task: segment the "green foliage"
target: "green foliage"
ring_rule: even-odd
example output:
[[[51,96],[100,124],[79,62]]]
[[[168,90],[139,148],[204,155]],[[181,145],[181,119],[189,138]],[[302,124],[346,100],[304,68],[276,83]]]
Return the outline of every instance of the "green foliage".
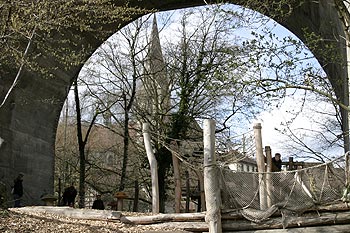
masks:
[[[244,42],[243,45],[247,50],[251,51],[246,64],[249,68],[249,72],[253,74],[260,74],[250,79],[249,82],[257,87],[256,93],[268,97],[280,98],[284,96],[288,88],[297,88],[317,91],[320,93],[327,93],[326,96],[333,96],[334,92],[321,68],[317,68],[313,63],[314,56],[310,53],[304,52],[310,49],[299,41],[290,36],[280,38],[267,30],[263,34],[252,32],[254,39]],[[319,46],[317,39],[310,36],[310,46]],[[335,63],[334,58],[328,58]],[[334,47],[332,50],[335,53]],[[315,89],[317,86],[318,90]]]
[[[0,49],[1,73],[8,69],[16,69],[23,61],[24,50],[32,34],[35,33],[33,47],[30,51],[36,51],[29,56],[26,65],[35,71],[42,73],[49,78],[53,77],[52,73],[56,67],[50,69],[39,64],[43,63],[46,59],[55,59],[60,64],[68,70],[73,66],[82,65],[86,59],[92,52],[97,43],[106,38],[135,16],[144,14],[150,12],[136,7],[130,7],[125,4],[116,4],[115,1],[101,0],[85,1],[64,0],[42,1],[18,0],[20,1],[6,1],[0,7]]]
[[[304,3],[304,1],[296,0],[249,0],[245,1],[242,1],[238,4],[240,5],[247,8],[253,9],[258,12],[269,17],[282,20],[289,16],[293,11],[294,9],[298,7]]]
[[[324,59],[319,62],[322,62],[323,64],[336,63],[340,64],[344,63],[342,56],[339,52],[338,45],[339,42],[335,40],[333,41],[325,41],[321,36],[316,34],[315,32],[310,32],[307,28],[303,28],[303,32],[305,39],[305,43],[308,48],[320,57]]]

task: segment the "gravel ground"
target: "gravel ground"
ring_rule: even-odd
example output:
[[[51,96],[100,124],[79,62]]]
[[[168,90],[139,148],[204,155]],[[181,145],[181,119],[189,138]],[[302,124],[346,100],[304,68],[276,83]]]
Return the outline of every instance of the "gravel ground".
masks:
[[[187,232],[176,229],[159,229],[159,227],[126,225],[118,221],[94,220],[79,220],[51,214],[36,213],[34,212],[30,214],[21,213],[20,208],[17,211],[0,210],[0,232],[5,233],[22,233],[26,232],[47,233],[59,233],[76,232],[93,233],[97,232],[130,233],[146,233],[165,232],[182,233]]]

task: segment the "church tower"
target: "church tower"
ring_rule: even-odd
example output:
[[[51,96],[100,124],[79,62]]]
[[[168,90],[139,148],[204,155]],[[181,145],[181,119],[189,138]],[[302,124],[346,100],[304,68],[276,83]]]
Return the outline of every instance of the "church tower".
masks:
[[[167,121],[167,115],[169,115],[170,102],[170,98],[169,83],[167,76],[166,68],[160,42],[158,27],[157,22],[156,15],[154,15],[151,34],[147,55],[145,61],[145,67],[144,76],[142,79],[142,98],[140,101],[143,110],[145,110],[149,116],[151,116],[152,120],[161,123]]]

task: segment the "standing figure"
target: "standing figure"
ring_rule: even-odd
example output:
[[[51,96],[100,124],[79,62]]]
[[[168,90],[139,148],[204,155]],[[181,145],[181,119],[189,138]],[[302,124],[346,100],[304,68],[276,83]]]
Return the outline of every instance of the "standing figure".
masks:
[[[14,207],[21,207],[21,198],[23,195],[23,183],[22,185],[24,175],[23,173],[19,173],[19,174],[15,180],[14,181],[14,185],[12,191],[13,198],[14,202]]]
[[[272,159],[272,172],[277,172],[281,171],[282,163],[281,159],[281,155],[280,153],[276,153],[274,157]]]
[[[101,199],[101,195],[97,194],[99,195],[96,195],[96,200],[94,200],[92,207],[92,209],[95,209],[104,210],[105,208],[103,201]]]
[[[68,187],[64,190],[63,197],[63,205],[66,206],[74,207],[75,199],[77,194],[77,190],[75,188],[73,184],[72,185]]]

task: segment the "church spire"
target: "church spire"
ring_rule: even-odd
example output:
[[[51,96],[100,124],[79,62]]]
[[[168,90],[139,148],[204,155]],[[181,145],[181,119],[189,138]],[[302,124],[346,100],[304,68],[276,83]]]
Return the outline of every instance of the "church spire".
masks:
[[[147,58],[150,73],[153,74],[159,78],[157,78],[158,80],[156,81],[160,81],[160,79],[164,79],[165,73],[165,65],[162,52],[161,45],[159,37],[159,32],[157,23],[156,14],[154,14],[151,36],[150,44],[148,52],[148,60]]]
[[[164,60],[159,36],[159,32],[157,22],[156,15],[154,14],[150,39],[149,44],[148,51],[145,62],[145,76],[143,79],[143,88],[145,93],[145,97],[143,106],[149,110],[147,110],[151,115],[155,115],[164,116],[168,114],[169,108],[170,99],[169,88],[169,82],[167,78],[166,67]]]

